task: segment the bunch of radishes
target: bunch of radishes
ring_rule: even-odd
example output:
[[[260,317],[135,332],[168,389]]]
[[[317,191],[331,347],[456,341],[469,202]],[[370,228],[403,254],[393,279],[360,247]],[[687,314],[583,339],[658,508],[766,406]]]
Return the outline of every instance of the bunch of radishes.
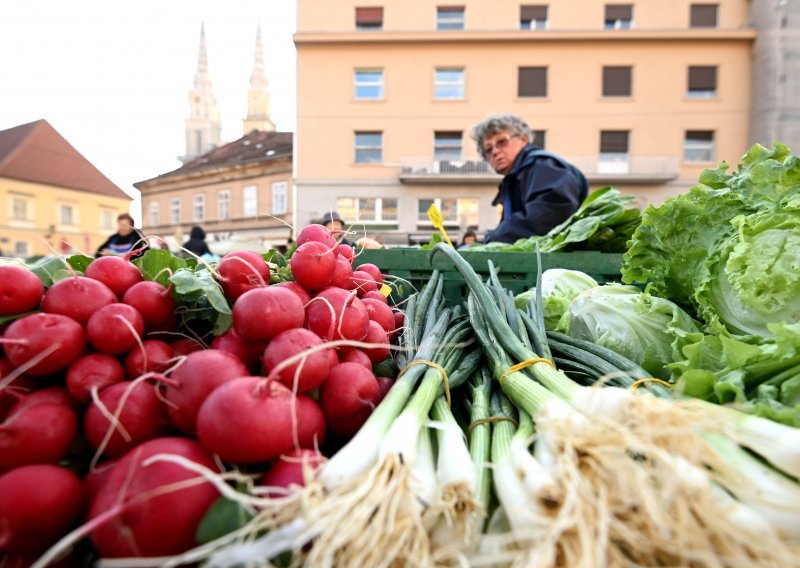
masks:
[[[391,386],[391,380],[373,375],[373,365],[389,357],[391,342],[402,324],[402,312],[391,309],[380,290],[384,277],[374,264],[353,269],[354,249],[337,241],[326,227],[312,224],[301,231],[290,264],[295,281],[270,285],[270,268],[261,255],[246,250],[227,254],[211,269],[233,309],[233,326],[221,336],[194,341],[183,337],[175,315],[182,301],[166,286],[143,279],[142,272],[124,257],[103,257],[90,263],[83,276],[76,274],[60,280],[45,291],[42,280],[21,266],[0,266],[0,322],[11,320],[3,331],[0,356],[0,552],[24,562],[38,556],[72,528],[81,525],[75,536],[88,535],[101,557],[176,555],[194,546],[196,529],[220,492],[199,470],[240,469],[264,485],[284,488],[304,482],[304,466],[320,464],[326,431],[345,441],[357,431]],[[199,466],[190,468],[162,455],[179,456]]]

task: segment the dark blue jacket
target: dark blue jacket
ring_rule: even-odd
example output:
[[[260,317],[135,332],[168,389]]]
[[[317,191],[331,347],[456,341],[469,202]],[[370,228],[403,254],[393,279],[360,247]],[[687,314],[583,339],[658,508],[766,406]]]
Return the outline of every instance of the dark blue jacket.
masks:
[[[529,144],[518,155],[512,168],[499,184],[499,191],[492,205],[504,204],[503,218],[498,227],[486,235],[485,242],[499,242],[512,243],[521,238],[545,234],[571,216],[579,207],[588,194],[588,186],[584,177],[578,170],[557,156],[545,152],[539,147]],[[537,152],[545,154],[536,156]]]

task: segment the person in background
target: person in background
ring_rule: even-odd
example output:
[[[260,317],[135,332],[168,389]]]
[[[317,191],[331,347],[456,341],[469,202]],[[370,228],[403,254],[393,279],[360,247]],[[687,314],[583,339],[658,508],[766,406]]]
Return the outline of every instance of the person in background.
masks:
[[[189,239],[184,243],[183,248],[196,255],[201,256],[205,254],[212,254],[205,240],[206,235],[203,229],[198,226],[192,226]]]
[[[339,240],[345,232],[343,219],[341,217],[335,210],[324,214],[322,220],[322,224],[330,230],[335,238]],[[354,244],[345,238],[339,242],[350,246]]]
[[[457,248],[460,250],[468,248],[473,243],[477,242],[477,236],[474,230],[470,229],[464,233],[461,242]]]
[[[520,117],[513,115],[496,115],[486,119],[472,128],[471,135],[476,142],[478,151],[497,173],[504,176],[499,185],[499,191],[492,205],[503,204],[502,219],[498,226],[486,235],[484,242],[499,242],[512,243],[521,238],[545,234],[575,213],[588,194],[588,185],[582,173],[563,159],[532,144],[533,135],[528,125]]]
[[[135,228],[135,222],[131,215],[124,213],[117,216],[118,226],[118,231],[107,239],[96,251],[95,257],[106,255],[116,255],[125,254],[131,251],[135,245],[137,252],[130,258],[135,258],[142,255],[149,247],[146,239],[143,239]]]

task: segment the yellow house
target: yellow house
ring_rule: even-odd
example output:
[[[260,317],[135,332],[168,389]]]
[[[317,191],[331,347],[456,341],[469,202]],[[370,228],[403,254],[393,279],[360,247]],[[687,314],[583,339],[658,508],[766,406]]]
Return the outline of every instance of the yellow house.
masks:
[[[108,236],[116,231],[118,214],[129,212],[131,198],[105,176],[72,146],[45,119],[0,131],[0,256],[26,257],[53,253],[66,254],[82,253],[91,255]]]

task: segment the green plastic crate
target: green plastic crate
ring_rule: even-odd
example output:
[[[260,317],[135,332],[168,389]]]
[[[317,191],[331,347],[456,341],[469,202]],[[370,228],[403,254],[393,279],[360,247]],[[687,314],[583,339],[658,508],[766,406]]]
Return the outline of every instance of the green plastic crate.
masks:
[[[356,265],[371,263],[379,267],[383,273],[397,277],[396,289],[390,297],[390,302],[397,304],[422,287],[428,280],[434,268],[440,270],[444,279],[444,292],[448,305],[460,304],[466,297],[466,285],[461,275],[447,257],[441,254],[431,255],[432,251],[417,249],[364,249],[356,260]],[[505,287],[517,294],[535,286],[537,273],[537,258],[535,253],[521,252],[481,252],[459,251],[480,276],[489,278],[488,260],[492,261],[497,269],[499,278]],[[621,254],[590,252],[570,252],[566,253],[541,253],[542,270],[553,268],[580,270],[590,275],[600,283],[620,281]]]

